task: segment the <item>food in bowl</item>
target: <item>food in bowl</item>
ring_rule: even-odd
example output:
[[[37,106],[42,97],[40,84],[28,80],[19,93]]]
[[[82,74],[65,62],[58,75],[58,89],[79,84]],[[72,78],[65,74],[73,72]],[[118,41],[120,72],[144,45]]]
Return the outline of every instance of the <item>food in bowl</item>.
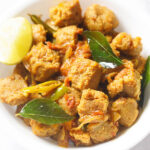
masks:
[[[22,119],[27,125],[31,126],[33,133],[42,137],[51,137],[57,141],[59,145],[67,147],[70,139],[77,146],[88,146],[110,140],[116,136],[121,126],[129,127],[134,124],[139,114],[139,103],[141,106],[141,91],[145,86],[146,77],[149,65],[149,58],[147,62],[140,54],[142,50],[141,37],[132,38],[129,34],[123,32],[119,33],[114,30],[118,25],[118,21],[114,13],[107,8],[96,4],[89,6],[85,12],[84,17],[82,17],[79,1],[75,0],[74,1],[64,2],[55,7],[50,8],[50,18],[44,22],[37,16],[30,14],[31,19],[35,24],[32,25],[33,43],[30,50],[19,64],[17,64],[12,75],[1,80],[0,85],[0,97],[3,102],[8,104],[17,106],[16,115]],[[142,88],[141,88],[142,73],[145,72],[143,77]]]

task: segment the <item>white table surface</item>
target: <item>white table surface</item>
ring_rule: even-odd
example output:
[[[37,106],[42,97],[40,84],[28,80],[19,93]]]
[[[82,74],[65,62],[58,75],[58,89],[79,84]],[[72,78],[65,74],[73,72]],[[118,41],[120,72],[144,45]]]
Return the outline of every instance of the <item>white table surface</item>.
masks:
[[[8,133],[3,133],[3,131],[0,126],[0,150],[28,150],[24,148],[21,144],[16,142],[15,139],[10,139],[7,134]],[[0,0],[0,15],[9,9],[10,9],[15,6],[15,4],[25,1],[27,0]],[[150,150],[150,135],[148,136],[142,141],[132,148],[129,150]],[[150,0],[147,0],[147,5],[149,8],[149,15],[150,13]]]

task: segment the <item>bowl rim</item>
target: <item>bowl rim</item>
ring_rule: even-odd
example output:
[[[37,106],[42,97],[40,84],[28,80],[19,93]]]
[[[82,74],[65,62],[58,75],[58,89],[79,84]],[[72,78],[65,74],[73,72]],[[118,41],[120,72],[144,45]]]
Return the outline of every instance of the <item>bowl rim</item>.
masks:
[[[45,148],[45,150],[47,150],[50,146],[57,149],[61,148],[56,145],[49,143],[47,144],[47,143],[43,145],[43,144],[38,143],[38,139],[37,141],[32,140],[32,142],[30,141],[32,137],[29,138],[29,137],[24,134],[24,135],[18,131],[22,131],[25,127],[21,125],[13,118],[9,119],[9,122],[6,117],[4,120],[7,124],[4,125],[4,128],[5,126],[7,132],[11,133],[12,129],[13,130],[16,132],[16,136],[21,137],[23,136],[25,138],[17,138],[16,141],[18,141],[20,143],[24,143],[24,139],[26,139],[26,143],[27,141],[28,145],[23,145],[29,149],[31,149],[31,144],[35,146],[34,147],[38,149]],[[27,8],[31,5],[35,3],[37,3],[41,0],[30,0],[28,1],[19,3],[15,6],[10,9],[10,10],[5,12],[5,14],[1,15],[0,22],[0,23],[9,18],[17,15],[18,13]],[[123,150],[125,150],[131,148],[135,145],[141,141],[150,133],[150,129],[149,126],[150,124],[147,120],[146,124],[147,123],[144,127],[144,131],[143,128],[140,132],[140,137],[139,137],[135,135],[134,139],[132,139],[132,142],[127,143],[129,144],[124,145],[124,143],[120,141],[122,139],[122,135],[118,138],[120,142],[121,146],[112,147],[119,150],[120,148]],[[142,117],[144,117],[144,118],[150,114],[150,102],[148,102],[145,109],[142,113]],[[103,144],[101,146],[101,144],[93,146],[91,147],[94,148],[96,150],[102,147],[102,150],[107,150],[107,149],[109,146],[105,147],[104,145],[105,143]],[[0,104],[1,108],[0,111],[1,111],[7,115],[10,115],[8,111],[7,111],[5,107],[7,105],[3,104]],[[88,150],[92,148],[90,147],[83,147],[84,150]],[[150,89],[150,86],[148,86],[145,93],[148,93],[148,89]],[[134,130],[134,124],[132,127],[127,130]],[[12,126],[8,125],[10,120],[13,124]],[[111,147],[115,144],[111,143],[110,143],[110,147]],[[68,148],[73,150],[75,148]],[[2,116],[2,113],[0,113],[0,116]],[[77,148],[75,149],[80,149],[81,147]],[[150,21],[148,23],[150,26]],[[17,122],[17,126],[16,128],[16,124]],[[147,108],[148,106],[149,108],[149,109]],[[107,142],[108,143],[109,145],[109,142]],[[12,137],[14,137],[13,135]],[[123,147],[122,145],[123,143]],[[6,128],[7,127],[9,128]],[[47,149],[46,147],[47,146]]]

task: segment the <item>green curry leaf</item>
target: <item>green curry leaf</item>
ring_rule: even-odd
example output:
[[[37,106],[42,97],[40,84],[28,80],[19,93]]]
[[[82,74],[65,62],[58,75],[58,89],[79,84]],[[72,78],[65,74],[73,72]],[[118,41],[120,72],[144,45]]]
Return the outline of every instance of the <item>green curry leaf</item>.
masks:
[[[142,108],[143,107],[144,101],[144,92],[146,88],[150,81],[150,57],[149,55],[146,62],[145,69],[143,74],[143,78],[141,84],[141,92],[142,90],[141,94],[141,98],[139,104]]]
[[[27,103],[22,109],[18,115],[19,115],[25,118],[29,118],[35,120],[39,122],[47,125],[63,123],[69,121],[73,119],[73,117],[68,115],[57,103],[49,99],[43,98],[39,99],[35,99]]]
[[[104,35],[100,32],[96,31],[84,31],[83,33],[86,37],[90,46],[91,52],[92,52],[92,56],[93,60],[94,60],[101,64],[103,67],[108,68],[114,68],[118,66],[123,64],[121,60],[121,59],[118,58],[113,52],[108,42],[107,41],[107,40]]]
[[[51,34],[57,31],[54,30],[54,29],[49,26],[43,21],[40,19],[41,18],[37,16],[32,14],[28,14],[33,22],[33,23],[38,24],[44,25],[42,26],[46,29],[44,30],[47,30],[48,33]]]

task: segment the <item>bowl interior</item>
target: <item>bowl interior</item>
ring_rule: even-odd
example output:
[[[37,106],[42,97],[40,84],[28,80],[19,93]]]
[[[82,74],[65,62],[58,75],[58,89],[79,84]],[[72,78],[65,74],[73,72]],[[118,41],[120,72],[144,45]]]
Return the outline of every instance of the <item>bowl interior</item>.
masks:
[[[121,31],[129,33],[133,36],[139,36],[142,38],[143,46],[143,50],[142,55],[146,56],[150,54],[149,38],[150,32],[149,28],[150,26],[150,21],[148,21],[148,16],[144,10],[138,7],[144,4],[138,0],[138,6],[134,4],[135,0],[131,1],[129,6],[129,0],[125,1],[115,0],[110,1],[98,0],[80,0],[81,5],[83,12],[90,5],[95,3],[106,6],[114,11],[120,23],[119,27],[115,30],[122,32]],[[61,149],[63,148],[58,147],[54,141],[49,138],[40,138],[33,135],[30,128],[25,125],[20,119],[14,117],[15,107],[11,107],[7,105],[0,103],[0,114],[3,119],[4,131],[6,128],[7,132],[12,134],[8,135],[15,137],[17,141],[21,142],[26,147],[31,149],[31,144],[38,149],[44,148],[46,150],[50,148]],[[107,149],[107,150],[113,147],[113,149],[127,149],[133,146],[142,139],[150,132],[148,119],[147,118],[150,112],[150,103],[147,101],[144,107],[144,110],[137,121],[133,126],[126,130],[124,130],[118,134],[117,138],[113,140],[94,146],[93,147],[95,150],[100,148],[104,150]],[[3,21],[2,18],[6,18],[14,16],[24,16],[29,19],[27,15],[29,13],[34,14],[41,15],[44,20],[49,17],[49,8],[58,4],[62,0],[54,0],[56,1],[48,0],[32,0],[32,1],[22,4],[13,9],[5,14],[5,16],[0,19],[0,21]],[[10,75],[12,71],[14,66],[7,66],[0,63],[0,77],[4,77]],[[148,100],[150,95],[147,87],[144,98]],[[83,147],[83,149],[89,149],[92,147]],[[134,10],[132,9],[134,5]],[[74,149],[73,147],[69,149]],[[137,5],[137,0],[136,3]]]

